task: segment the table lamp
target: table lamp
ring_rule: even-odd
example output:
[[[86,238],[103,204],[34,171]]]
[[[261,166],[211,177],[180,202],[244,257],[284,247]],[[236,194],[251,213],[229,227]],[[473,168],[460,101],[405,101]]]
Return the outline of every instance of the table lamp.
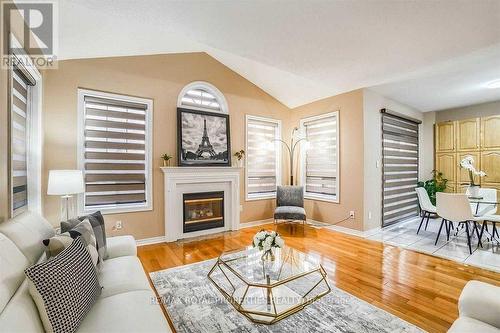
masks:
[[[49,173],[47,195],[57,195],[61,196],[61,221],[65,221],[71,218],[76,218],[76,206],[72,195],[82,193],[85,191],[84,185],[83,174],[81,170],[50,170]]]

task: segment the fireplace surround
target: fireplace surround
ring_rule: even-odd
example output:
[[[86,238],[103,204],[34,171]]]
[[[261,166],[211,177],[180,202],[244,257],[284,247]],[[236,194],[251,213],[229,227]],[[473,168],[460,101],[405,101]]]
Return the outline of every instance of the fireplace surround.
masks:
[[[197,237],[221,232],[239,229],[240,221],[240,178],[241,168],[235,167],[161,167],[164,177],[165,230],[165,241],[170,242],[185,238]],[[186,194],[193,194],[200,195],[215,192],[223,192],[222,200],[223,204],[223,208],[221,212],[223,216],[223,223],[209,228],[199,228],[202,230],[194,230],[189,227],[185,230],[184,225],[185,210],[184,209],[184,199]],[[198,214],[203,217],[208,211],[203,212],[203,208],[199,208],[200,211],[191,216],[196,220],[195,216]]]

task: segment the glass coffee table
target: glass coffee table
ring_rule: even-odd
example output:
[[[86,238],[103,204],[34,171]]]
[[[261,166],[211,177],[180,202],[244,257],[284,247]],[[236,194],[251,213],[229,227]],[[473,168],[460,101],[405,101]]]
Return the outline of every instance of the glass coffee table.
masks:
[[[319,259],[289,247],[273,249],[273,257],[263,257],[263,251],[255,248],[223,253],[218,259],[208,274],[208,278],[232,305],[238,311],[252,321],[257,323],[272,324],[297,312],[332,291],[326,279],[327,274],[320,264]]]

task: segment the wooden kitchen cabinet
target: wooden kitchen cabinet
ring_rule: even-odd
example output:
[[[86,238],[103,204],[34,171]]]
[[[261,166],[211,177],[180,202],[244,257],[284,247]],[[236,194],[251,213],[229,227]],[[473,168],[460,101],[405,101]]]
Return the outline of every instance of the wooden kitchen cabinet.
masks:
[[[480,118],[473,118],[471,119],[461,120],[456,122],[456,133],[457,151],[475,151],[479,150],[480,146]]]
[[[456,132],[455,127],[455,122],[448,121],[450,122],[445,122],[436,124],[436,148],[437,152],[448,152],[455,151],[455,136]]]

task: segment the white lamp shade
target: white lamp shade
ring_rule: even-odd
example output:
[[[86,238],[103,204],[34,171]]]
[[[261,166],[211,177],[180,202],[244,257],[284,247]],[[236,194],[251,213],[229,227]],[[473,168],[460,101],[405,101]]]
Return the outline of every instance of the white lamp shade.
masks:
[[[66,195],[82,193],[84,192],[84,185],[83,174],[81,170],[50,170],[49,173],[47,195]]]

